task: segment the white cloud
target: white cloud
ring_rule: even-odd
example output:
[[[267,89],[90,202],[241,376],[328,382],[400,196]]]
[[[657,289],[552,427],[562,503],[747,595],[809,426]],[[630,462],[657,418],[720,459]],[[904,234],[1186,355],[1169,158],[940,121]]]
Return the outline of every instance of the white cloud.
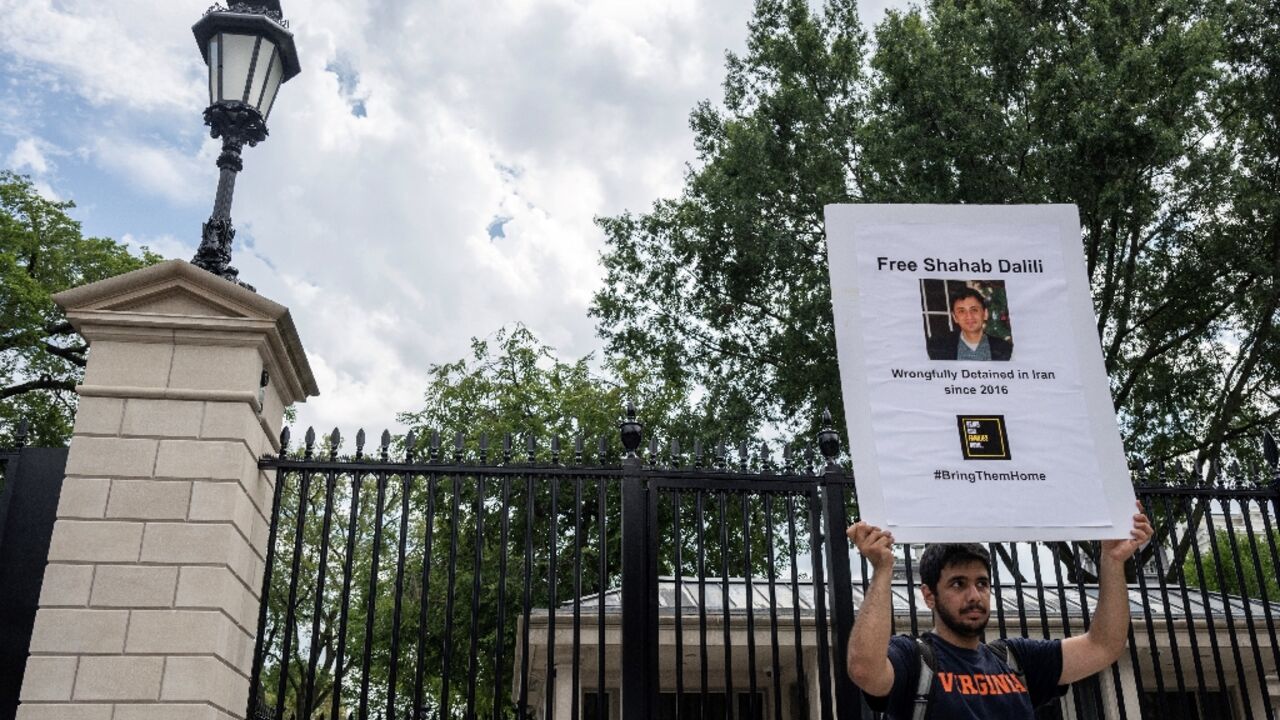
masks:
[[[192,157],[173,147],[153,142],[147,142],[126,136],[101,136],[96,139],[92,152],[93,159],[103,169],[112,174],[123,174],[126,180],[138,188],[179,205],[192,205],[204,200],[204,183],[199,181],[210,173],[214,161],[200,162],[201,156]]]
[[[125,234],[118,240],[134,253],[140,255],[143,247],[168,259],[190,259],[194,254],[196,246],[193,242],[182,240],[172,235],[146,236],[137,236],[130,234]]]
[[[685,165],[695,157],[686,117],[698,100],[720,97],[724,50],[742,48],[751,5],[737,0],[484,0],[446,5],[400,0],[285,0],[304,72],[281,89],[266,143],[246,149],[233,212],[239,233],[234,263],[260,292],[290,306],[323,393],[300,410],[302,425],[380,428],[420,401],[428,365],[462,357],[470,339],[521,320],[567,357],[581,356],[599,346],[586,308],[602,277],[597,258],[604,241],[592,218],[646,208],[656,199],[679,192]],[[204,219],[216,179],[216,142],[194,140],[205,98],[203,69],[189,30],[209,1],[1,0],[0,54],[53,77],[109,119],[85,130],[92,161],[121,174],[137,192],[190,214],[183,227],[144,241],[167,256],[190,257],[192,243],[175,240]],[[489,237],[494,218],[504,218],[503,237]]]
[[[26,171],[40,175],[49,172],[50,164],[41,148],[42,143],[33,138],[24,138],[18,142],[6,160],[8,168],[19,172]]]
[[[207,96],[198,79],[203,73],[189,28],[198,16],[199,2],[152,2],[145,0],[58,0],[0,0],[0,13],[6,20],[0,24],[0,50],[12,56],[53,70],[74,87],[76,92],[95,105],[124,104],[140,109],[180,112]]]

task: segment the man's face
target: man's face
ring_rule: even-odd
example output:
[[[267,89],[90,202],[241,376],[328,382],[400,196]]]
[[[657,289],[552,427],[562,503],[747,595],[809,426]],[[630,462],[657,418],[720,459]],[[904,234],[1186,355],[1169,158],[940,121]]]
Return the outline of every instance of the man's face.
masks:
[[[972,336],[982,331],[988,319],[988,310],[974,297],[965,297],[953,303],[953,318],[955,323],[967,335]]]
[[[983,563],[977,560],[948,565],[943,569],[936,588],[931,591],[927,585],[922,588],[926,603],[936,614],[940,621],[960,637],[973,638],[980,637],[989,622],[990,581],[988,573]]]

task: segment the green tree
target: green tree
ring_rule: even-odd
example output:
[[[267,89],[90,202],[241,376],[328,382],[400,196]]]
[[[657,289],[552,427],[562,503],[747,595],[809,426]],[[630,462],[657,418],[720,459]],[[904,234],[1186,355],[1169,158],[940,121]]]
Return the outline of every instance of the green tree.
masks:
[[[875,31],[874,52],[869,52],[852,3],[832,0],[815,12],[802,0],[759,0],[749,33],[747,53],[728,59],[722,107],[703,102],[691,114],[699,158],[678,198],[658,200],[649,212],[604,218],[606,283],[592,307],[610,354],[646,359],[667,376],[706,386],[706,406],[812,433],[821,406],[840,407],[821,212],[830,202],[1034,203],[1071,201],[1081,209],[1083,248],[1093,289],[1099,336],[1128,450],[1150,460],[1189,455],[1207,464],[1275,418],[1280,387],[1274,327],[1280,284],[1276,199],[1276,17],[1253,4],[1197,0],[1144,0],[1134,3],[1026,3],[1019,0],[934,0],[921,9],[890,13]]]
[[[31,444],[54,446],[68,442],[76,405],[74,388],[83,375],[88,347],[51,300],[51,294],[159,262],[161,258],[143,248],[141,256],[131,254],[125,246],[106,238],[85,238],[78,223],[67,214],[75,205],[69,201],[51,201],[39,195],[29,178],[0,170],[0,319],[0,435],[0,446],[11,443],[13,431],[22,417],[31,421]]]
[[[821,215],[823,204],[850,200],[850,180],[857,166],[857,139],[865,96],[864,39],[853,0],[829,2],[821,15],[811,13],[803,0],[763,0],[750,24],[747,54],[728,57],[723,110],[702,102],[690,116],[701,166],[689,172],[682,197],[656,202],[650,213],[600,219],[608,244],[603,260],[607,278],[591,309],[610,355],[648,364],[673,382],[705,389],[699,408],[707,416],[736,418],[749,433],[763,422],[779,421],[811,437],[824,405],[838,414],[840,406]]]
[[[606,437],[613,458],[620,449],[617,427],[624,406],[633,401],[650,437],[668,437],[710,432],[685,405],[687,386],[645,373],[645,366],[606,360],[601,373],[592,369],[590,355],[569,363],[557,358],[554,349],[541,343],[525,326],[517,324],[512,330],[501,329],[489,339],[473,339],[470,357],[431,367],[422,409],[399,414],[398,420],[417,431],[420,450],[425,450],[432,431],[441,432],[451,444],[453,432],[464,431],[469,453],[477,450],[481,435],[492,441],[495,457],[506,434],[513,435],[517,444],[530,436],[537,441],[537,458],[550,459],[550,439],[560,438],[568,458],[573,437],[584,435],[587,453],[594,454],[596,439]],[[524,456],[524,444],[515,445],[515,453]]]
[[[1233,596],[1275,602],[1280,599],[1280,580],[1267,570],[1272,567],[1271,560],[1263,546],[1267,536],[1259,532],[1255,538],[1246,533],[1237,533],[1234,537],[1226,530],[1219,529],[1214,534],[1213,545],[1199,553],[1200,564],[1197,569],[1196,557],[1188,557],[1183,561],[1182,572],[1187,584],[1192,586],[1201,587],[1213,592],[1224,592]],[[1270,547],[1280,546],[1280,530],[1271,532]],[[1254,564],[1255,556],[1259,558],[1262,574],[1261,578]]]

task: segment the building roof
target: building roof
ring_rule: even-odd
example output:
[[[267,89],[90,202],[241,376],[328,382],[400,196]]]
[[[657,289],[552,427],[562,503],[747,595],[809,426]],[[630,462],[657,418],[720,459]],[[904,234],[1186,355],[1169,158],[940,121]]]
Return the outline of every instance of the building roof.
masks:
[[[1140,584],[1131,584],[1128,589],[1131,614],[1136,619],[1145,619],[1148,607],[1153,621],[1162,622],[1166,616],[1180,620],[1190,615],[1192,620],[1206,618],[1210,612],[1215,621],[1225,621],[1228,612],[1237,623],[1246,621],[1250,615],[1256,623],[1266,622],[1268,609],[1272,618],[1280,619],[1280,602],[1265,603],[1192,587],[1184,588],[1169,586],[1164,591],[1149,582],[1145,589]],[[730,616],[747,613],[748,584],[744,578],[729,578],[726,584],[719,578],[704,580],[701,590],[697,578],[659,577],[658,600],[661,614],[675,614],[678,585],[682,615],[697,614],[701,605],[699,597],[705,597],[706,612],[723,615],[726,587]],[[1043,588],[1043,602],[1036,585],[1026,583],[1021,590],[1021,611],[1030,620],[1038,620],[1043,610],[1051,624],[1060,623],[1064,614],[1073,621],[1082,618],[1081,590],[1091,615],[1097,603],[1098,585],[1065,586],[1060,594],[1057,585]],[[794,594],[789,582],[775,585],[772,599],[767,581],[755,580],[751,583],[752,611],[767,614],[771,607],[780,614],[792,615],[797,603],[802,617],[813,617],[815,605],[813,581],[801,582]],[[917,593],[912,600],[910,587],[906,582],[895,581],[892,587],[894,616],[909,618],[914,610],[917,617],[928,617],[929,611]],[[1020,612],[1019,594],[1011,585],[993,591],[1006,617],[1016,622]],[[605,614],[621,613],[621,590],[615,588],[604,592]],[[582,597],[582,608],[596,608],[600,598],[598,594]],[[854,584],[853,601],[856,609],[863,602],[862,586]],[[566,601],[560,608],[571,609],[574,601]],[[999,608],[992,606],[993,621],[998,617]]]

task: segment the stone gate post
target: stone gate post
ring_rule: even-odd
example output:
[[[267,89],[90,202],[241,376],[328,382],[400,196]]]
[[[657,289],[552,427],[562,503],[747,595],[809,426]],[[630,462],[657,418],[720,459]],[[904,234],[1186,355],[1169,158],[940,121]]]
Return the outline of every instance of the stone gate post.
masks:
[[[246,709],[274,478],[257,468],[260,455],[277,452],[284,407],[319,393],[287,308],[182,261],[172,261],[60,293],[54,298],[91,345],[66,470],[17,716],[21,720],[134,720],[243,718]]]

